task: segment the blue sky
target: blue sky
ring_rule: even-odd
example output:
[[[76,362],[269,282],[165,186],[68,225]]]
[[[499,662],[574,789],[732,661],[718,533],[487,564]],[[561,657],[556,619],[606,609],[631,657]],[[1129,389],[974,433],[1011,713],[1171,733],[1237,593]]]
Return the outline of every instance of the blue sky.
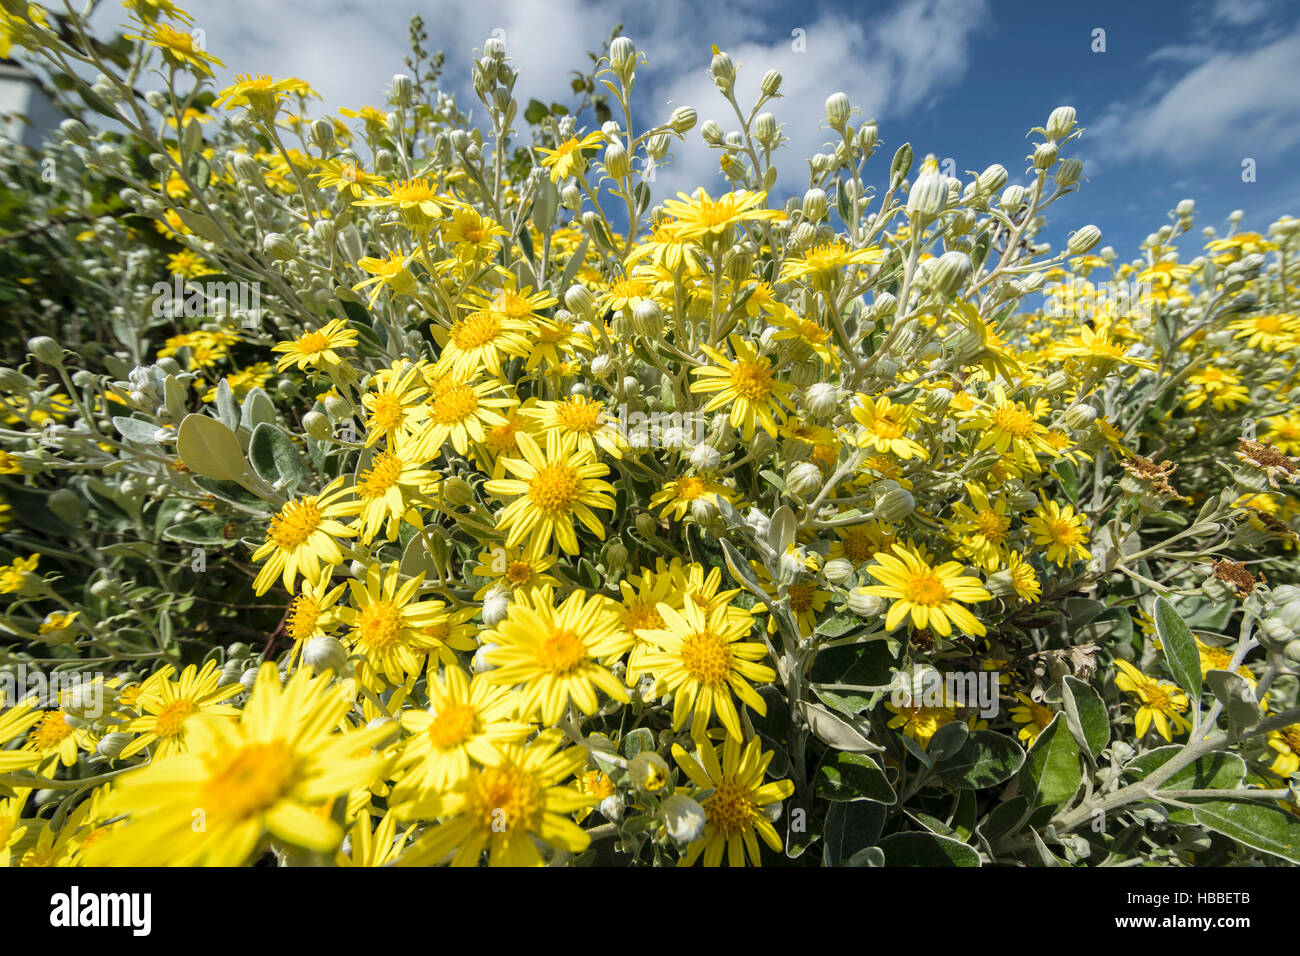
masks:
[[[1199,224],[1223,229],[1230,210],[1244,209],[1246,227],[1262,229],[1282,213],[1300,214],[1300,166],[1291,157],[1300,138],[1300,4],[1286,0],[1192,0],[1188,3],[1098,2],[1063,4],[1009,0],[871,0],[867,2],[625,2],[621,0],[476,1],[348,0],[188,0],[209,49],[228,64],[219,81],[248,70],[300,76],[323,93],[326,108],[383,103],[383,93],[406,53],[408,16],[417,9],[425,19],[431,48],[447,53],[445,82],[466,109],[479,106],[468,87],[470,56],[494,30],[501,30],[521,76],[516,92],[524,105],[530,97],[568,102],[568,70],[589,65],[587,57],[619,22],[652,62],[639,73],[635,102],[642,124],[665,119],[674,104],[689,105],[728,128],[726,108],[707,73],[713,43],[727,50],[740,65],[742,104],[769,66],[783,70],[785,97],[771,108],[792,140],[780,158],[780,193],[802,192],[807,157],[828,140],[821,107],[829,93],[844,90],[864,117],[878,120],[883,147],[867,170],[877,184],[885,179],[893,149],[909,140],[917,154],[952,158],[959,175],[1000,161],[1022,182],[1029,146],[1024,134],[1060,105],[1074,105],[1087,132],[1071,146],[1085,162],[1083,190],[1053,206],[1047,239],[1059,245],[1068,231],[1091,221],[1124,258],[1135,257],[1139,240],[1168,221],[1166,214],[1181,198],[1196,198]],[[722,188],[716,153],[705,148],[697,126],[655,185],[661,196],[691,185]],[[1242,182],[1242,161],[1255,162],[1256,182]],[[1105,52],[1092,52],[1096,29],[1105,30]],[[791,48],[794,30],[804,30],[806,51]],[[120,18],[106,3],[100,15]]]

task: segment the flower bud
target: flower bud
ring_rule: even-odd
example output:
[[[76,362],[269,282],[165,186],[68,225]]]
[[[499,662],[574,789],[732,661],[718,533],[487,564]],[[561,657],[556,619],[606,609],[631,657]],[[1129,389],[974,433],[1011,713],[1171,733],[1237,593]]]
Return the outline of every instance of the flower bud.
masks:
[[[653,538],[657,532],[658,528],[658,523],[653,516],[647,512],[642,512],[636,515],[634,522],[636,529],[644,538]]]
[[[345,673],[344,669],[348,662],[349,656],[347,650],[339,640],[329,635],[318,635],[307,642],[302,651],[302,662],[316,674],[329,670],[341,675]]]
[[[28,340],[27,347],[32,356],[45,364],[60,367],[63,363],[63,350],[55,339],[48,336],[37,336]]]
[[[319,119],[312,122],[310,129],[311,141],[323,150],[327,151],[333,146],[335,139],[335,129],[332,123],[323,119]]]
[[[1036,169],[1047,169],[1055,163],[1058,157],[1058,150],[1056,146],[1051,143],[1043,143],[1036,148],[1033,157],[1033,163]]]
[[[887,602],[881,598],[867,593],[865,587],[856,587],[849,591],[847,603],[849,609],[855,614],[861,617],[868,618],[876,617],[884,613]]]
[[[1008,178],[1007,170],[1001,164],[992,164],[978,177],[977,185],[981,193],[990,194],[996,192],[1004,186]]]
[[[1058,185],[1063,187],[1072,185],[1078,181],[1081,176],[1083,168],[1083,162],[1077,158],[1071,157],[1060,161],[1054,176],[1055,180]]]
[[[655,793],[662,789],[667,783],[669,775],[669,768],[663,757],[652,751],[643,750],[630,760],[627,765],[629,777],[634,787],[646,793]]]
[[[875,516],[891,524],[899,522],[913,513],[916,507],[916,503],[912,494],[904,488],[899,487],[888,491],[877,499],[875,511]]]
[[[804,405],[812,416],[819,418],[827,418],[834,414],[839,405],[838,392],[835,386],[828,383],[818,382],[809,386],[804,394]]]
[[[932,269],[931,279],[932,287],[945,297],[955,294],[971,275],[972,265],[970,257],[963,252],[951,251],[945,253],[937,259]]]
[[[626,85],[630,80],[635,67],[636,55],[636,50],[634,42],[626,36],[619,36],[611,43],[609,57],[612,70]]]
[[[692,467],[698,471],[705,472],[715,471],[721,465],[722,457],[718,449],[709,444],[701,442],[695,445],[689,456]]]
[[[685,794],[673,794],[665,799],[661,805],[665,830],[671,838],[679,843],[690,843],[702,838],[707,822],[707,816],[702,806]]]
[[[496,60],[500,60],[504,58],[506,54],[506,48],[504,40],[500,37],[496,36],[491,36],[484,43],[483,50],[484,56]]]
[[[676,107],[669,118],[668,124],[676,133],[683,134],[693,129],[697,121],[697,113],[692,107]]]
[[[263,248],[264,252],[276,259],[283,260],[293,259],[296,255],[296,250],[291,240],[281,233],[272,232],[265,235],[263,241]]]
[[[801,462],[794,465],[786,474],[786,486],[794,494],[800,497],[805,497],[812,494],[821,488],[823,481],[821,470],[817,465],[811,462]]]
[[[443,498],[449,504],[457,508],[469,506],[475,499],[473,488],[466,480],[457,475],[451,475],[444,480],[442,487]]]
[[[939,172],[937,161],[933,156],[929,156],[923,164],[922,169],[908,195],[907,212],[909,217],[924,222],[937,216],[943,211],[948,199],[947,179]]]
[[[828,201],[826,193],[821,188],[813,188],[805,192],[802,202],[802,211],[805,218],[811,222],[819,222],[827,215]]]
[[[638,304],[633,311],[633,327],[637,333],[648,339],[657,339],[661,337],[663,332],[663,317],[660,308],[653,300],[645,299]]]
[[[60,131],[64,138],[74,145],[82,147],[89,147],[91,142],[88,128],[78,120],[70,118],[63,120],[60,124]]]
[[[762,95],[769,97],[777,96],[783,81],[783,76],[777,69],[770,69],[763,76],[760,83],[760,88]]]
[[[1081,255],[1089,251],[1097,245],[1101,238],[1101,230],[1094,225],[1087,225],[1072,233],[1067,242],[1067,251],[1073,255]]]
[[[258,672],[258,668],[254,666],[252,667],[247,667],[241,675],[239,681],[246,691],[251,692],[256,682]]]
[[[494,627],[506,619],[510,603],[510,593],[507,588],[499,587],[494,587],[485,594],[482,615],[483,623],[488,627]]]
[[[733,61],[727,53],[721,51],[714,54],[711,65],[711,71],[716,87],[725,94],[731,90],[734,85],[736,71]]]
[[[823,568],[823,572],[826,579],[833,584],[842,584],[854,577],[855,569],[853,563],[845,558],[835,558],[827,561]]]
[[[629,551],[620,539],[616,537],[607,545],[605,554],[606,564],[610,572],[616,571],[626,566],[629,556]]]
[[[866,124],[859,129],[855,138],[855,142],[858,148],[864,153],[869,153],[874,149],[878,142],[878,129],[876,125],[872,124]]]
[[[590,365],[591,374],[597,378],[602,378],[608,375],[613,368],[613,360],[609,355],[602,353],[592,358]]]
[[[847,122],[851,114],[851,104],[847,95],[842,92],[836,92],[825,100],[825,113],[828,124],[837,131],[841,130]]]
[[[701,128],[701,134],[705,141],[711,145],[717,145],[723,142],[724,136],[722,129],[715,121],[710,119],[705,121]]]
[[[1089,427],[1098,418],[1098,412],[1091,404],[1081,403],[1072,406],[1064,412],[1063,421],[1067,428],[1074,430],[1081,430]]]
[[[119,731],[106,733],[99,741],[96,746],[97,753],[111,760],[117,759],[121,753],[134,737],[134,734]]]
[[[614,143],[606,147],[604,158],[604,163],[607,174],[616,181],[620,182],[627,176],[630,166],[628,154],[624,147],[620,144]]]
[[[1073,107],[1063,106],[1055,109],[1050,115],[1045,128],[1047,136],[1053,140],[1059,140],[1067,136],[1075,125],[1076,111]]]
[[[565,306],[572,312],[585,318],[591,318],[595,308],[595,299],[591,292],[586,287],[576,283],[565,292]]]
[[[1022,205],[1025,189],[1021,186],[1017,185],[1013,185],[1006,188],[1002,193],[1000,199],[1000,204],[1004,210],[1014,212]]]

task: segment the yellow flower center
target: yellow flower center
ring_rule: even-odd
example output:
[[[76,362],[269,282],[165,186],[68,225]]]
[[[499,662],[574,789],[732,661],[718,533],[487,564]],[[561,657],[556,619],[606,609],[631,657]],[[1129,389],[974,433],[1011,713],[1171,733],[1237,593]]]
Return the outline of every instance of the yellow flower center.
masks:
[[[537,663],[541,669],[557,676],[565,676],[571,674],[587,657],[587,647],[572,631],[560,630],[552,633],[541,642],[537,652]]]
[[[307,354],[316,354],[324,350],[328,347],[328,339],[324,334],[318,331],[313,331],[300,337],[297,343],[300,351]]]
[[[658,612],[655,602],[649,599],[637,599],[625,607],[622,619],[622,623],[624,631],[633,632],[640,629],[661,629],[665,627],[666,623]]]
[[[429,725],[427,731],[430,742],[436,749],[447,749],[462,743],[472,735],[477,727],[478,719],[476,711],[472,706],[461,704],[451,704],[442,708]]]
[[[596,431],[600,424],[600,417],[603,407],[599,402],[588,401],[584,396],[576,396],[559,404],[556,408],[557,419],[563,427],[575,432],[588,433]]]
[[[362,643],[370,650],[383,651],[399,641],[403,629],[404,623],[400,609],[390,600],[384,599],[372,603],[360,610],[356,622],[356,629]]]
[[[296,772],[294,755],[285,743],[279,740],[263,743],[252,743],[232,752],[228,752],[208,766],[213,775],[203,786],[198,805],[225,818],[244,819],[269,809],[285,795],[292,785]]]
[[[679,653],[683,666],[689,675],[702,684],[711,685],[722,683],[730,676],[732,669],[732,654],[728,643],[720,636],[708,629],[692,633],[683,642]]]
[[[1268,334],[1276,334],[1282,330],[1282,320],[1277,316],[1270,315],[1258,317],[1255,321],[1256,330]]]
[[[391,198],[401,203],[417,203],[436,200],[436,193],[427,180],[419,179],[402,182],[393,186],[391,190]]]
[[[194,38],[190,35],[174,29],[165,25],[157,25],[155,29],[154,38],[157,43],[173,51],[183,55],[194,53]]]
[[[494,313],[480,311],[472,313],[455,323],[449,333],[451,339],[458,349],[466,351],[481,347],[491,342],[501,332],[501,321]]]
[[[1005,405],[998,408],[993,414],[993,428],[1019,439],[1029,438],[1034,432],[1035,419],[1027,410],[1017,405]]]
[[[511,763],[505,762],[474,773],[466,789],[465,817],[487,833],[511,834],[519,830],[528,831],[536,815],[543,809],[543,792],[533,775]]]
[[[173,737],[181,734],[184,721],[192,714],[198,711],[198,706],[192,701],[185,699],[178,699],[165,706],[157,716],[155,720],[154,733],[160,737]]]
[[[283,550],[293,550],[305,543],[321,524],[322,516],[315,502],[310,500],[289,501],[271,519],[268,537],[278,547]]]
[[[1277,732],[1291,752],[1296,753],[1300,753],[1300,723],[1296,723],[1282,728]]]
[[[311,594],[300,594],[293,601],[286,623],[286,629],[291,638],[296,641],[301,641],[310,638],[315,631],[320,617],[320,609],[318,601]]]
[[[527,584],[533,578],[533,571],[530,565],[525,561],[513,561],[508,566],[505,573],[505,578],[513,585],[517,587]]]
[[[395,429],[402,423],[404,416],[404,409],[400,399],[392,393],[383,393],[376,396],[372,408],[372,415],[371,420],[374,427],[380,430],[387,431]]]
[[[991,510],[984,510],[977,513],[975,523],[977,532],[990,542],[998,543],[1004,540],[1011,523],[1010,518]]]
[[[888,418],[877,418],[873,424],[873,432],[877,437],[885,439],[896,439],[902,436],[904,432],[902,425]]]
[[[403,460],[392,452],[386,451],[374,457],[371,468],[360,475],[357,484],[358,491],[361,497],[368,500],[382,497],[399,482],[403,469]]]
[[[677,499],[684,501],[694,501],[706,492],[705,482],[698,477],[690,476],[679,481],[677,485]]]
[[[791,610],[797,613],[807,611],[813,608],[814,588],[808,582],[799,582],[789,586],[788,593]]]
[[[733,777],[725,777],[715,783],[714,793],[703,803],[708,823],[724,836],[729,837],[741,834],[748,830],[761,811],[753,798],[750,789]]]
[[[877,550],[869,532],[861,529],[855,529],[845,532],[842,543],[843,553],[847,558],[856,563],[860,563],[869,559]]]
[[[1078,539],[1077,530],[1072,522],[1066,519],[1059,519],[1046,522],[1046,528],[1051,539],[1054,543],[1064,545],[1073,545]]]
[[[31,739],[34,746],[40,750],[48,750],[56,747],[66,738],[74,732],[74,728],[65,721],[62,711],[54,711],[44,715],[33,732]]]
[[[503,291],[496,296],[492,304],[493,311],[511,318],[521,318],[531,315],[534,307],[524,298],[511,292]]]
[[[915,575],[907,581],[904,590],[904,596],[912,604],[929,607],[933,607],[943,604],[948,596],[946,588],[942,581],[931,571],[926,571]]]
[[[580,784],[583,792],[594,796],[602,800],[614,794],[616,788],[611,779],[598,769],[585,772],[580,779]]]
[[[529,498],[532,504],[545,513],[552,516],[568,512],[581,494],[580,478],[575,469],[563,462],[546,465],[539,469],[529,484]]]
[[[730,379],[732,389],[741,396],[752,401],[765,401],[772,392],[772,377],[766,361],[737,360],[731,370]]]

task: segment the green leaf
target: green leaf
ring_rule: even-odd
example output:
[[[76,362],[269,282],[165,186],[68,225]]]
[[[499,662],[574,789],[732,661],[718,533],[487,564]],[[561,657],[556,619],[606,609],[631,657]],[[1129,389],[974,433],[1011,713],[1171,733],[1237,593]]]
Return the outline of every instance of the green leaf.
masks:
[[[1013,740],[1005,735],[985,730],[979,730],[972,733],[967,743],[960,751],[937,762],[935,769],[941,780],[950,786],[973,790],[990,788],[1008,780],[1018,772],[1025,760],[1025,751]]]
[[[970,733],[969,728],[963,721],[955,720],[941,726],[932,736],[927,747],[927,753],[932,763],[936,763],[940,760],[956,755],[962,750],[968,741]]]
[[[1156,599],[1154,616],[1158,635],[1161,641],[1165,658],[1176,683],[1194,698],[1198,707],[1202,691],[1200,656],[1192,632],[1171,605],[1163,597]]]
[[[121,435],[127,440],[138,444],[157,445],[156,435],[160,428],[157,424],[134,418],[122,416],[113,416],[112,421],[114,426]]]
[[[1066,675],[1063,682],[1063,704],[1071,732],[1095,761],[1101,752],[1109,743],[1111,731],[1106,707],[1100,696],[1092,686],[1072,676]]]
[[[879,844],[885,855],[887,866],[922,867],[979,867],[981,863],[979,853],[969,846],[957,840],[930,833],[909,832],[893,834],[882,839]]]
[[[182,421],[178,431],[177,452],[182,462],[195,474],[220,481],[238,482],[245,475],[244,454],[238,438],[231,429],[214,419],[202,414],[190,414]]]
[[[539,122],[548,115],[548,109],[545,104],[533,97],[529,103],[523,114],[525,121],[531,125]]]
[[[819,705],[805,701],[800,704],[804,716],[813,734],[825,743],[838,750],[856,753],[878,752],[885,749],[868,738],[870,727],[863,722],[846,719]]]
[[[622,744],[623,754],[629,761],[643,751],[656,752],[656,741],[652,731],[643,727],[632,731],[624,736]]]
[[[1223,703],[1229,722],[1229,734],[1234,735],[1255,725],[1260,719],[1260,711],[1254,690],[1244,677],[1236,673],[1212,668],[1205,675],[1205,679],[1216,699]]]
[[[1169,778],[1159,785],[1159,789],[1181,790],[1198,789],[1238,789],[1246,777],[1246,764],[1238,754],[1224,751],[1215,751],[1201,756],[1190,764],[1178,770]],[[1180,745],[1168,745],[1138,755],[1125,766],[1125,773],[1134,779],[1142,780],[1185,749]]]
[[[249,459],[258,475],[266,481],[280,481],[282,488],[290,491],[304,478],[304,471],[296,449],[291,442],[276,425],[263,423],[254,428],[249,449]]]
[[[1082,781],[1082,773],[1079,763],[1079,745],[1066,727],[1063,714],[1057,714],[1047,728],[1041,732],[1029,751],[1025,764],[1019,773],[1022,791],[1037,805],[1054,805],[1066,801],[1076,792]]]
[[[891,805],[896,802],[897,798],[883,771],[876,762],[864,754],[829,751],[818,768],[816,776],[816,795],[832,802],[849,802],[861,800],[869,800]]]
[[[214,221],[205,215],[185,209],[176,209],[177,213],[186,227],[201,238],[214,242],[221,243],[225,241],[225,235]]]
[[[1197,823],[1247,846],[1281,858],[1295,864],[1300,864],[1300,818],[1276,806],[1255,802],[1213,801],[1198,805],[1192,810]]]
[[[213,516],[205,516],[193,520],[168,526],[163,531],[163,537],[176,542],[200,545],[226,544],[230,541],[225,537],[224,530],[228,521],[224,518]]]
[[[1018,796],[994,807],[982,824],[978,828],[986,839],[992,840],[1006,833],[1024,817],[1029,808],[1028,801],[1024,797]]]
[[[849,803],[840,802],[832,803],[827,814],[823,835],[823,866],[838,867],[862,850],[874,845],[878,839],[887,817],[887,812],[883,804],[869,800]]]

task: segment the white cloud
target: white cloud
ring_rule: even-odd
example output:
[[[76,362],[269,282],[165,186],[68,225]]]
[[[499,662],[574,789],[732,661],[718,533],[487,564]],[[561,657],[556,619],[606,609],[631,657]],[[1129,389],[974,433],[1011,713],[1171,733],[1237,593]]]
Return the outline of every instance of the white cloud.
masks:
[[[323,95],[323,111],[369,104],[381,106],[393,73],[404,72],[409,14],[418,9],[426,24],[429,50],[446,52],[444,83],[457,92],[462,110],[483,112],[468,85],[471,56],[494,31],[500,30],[520,76],[515,95],[525,105],[530,98],[571,103],[570,70],[591,68],[587,52],[597,50],[618,22],[651,61],[638,75],[634,121],[641,128],[665,120],[673,105],[689,105],[731,130],[737,124],[708,74],[712,43],[724,48],[743,67],[737,94],[746,110],[754,101],[763,72],[774,67],[784,73],[783,97],[770,105],[791,141],[777,159],[783,189],[800,191],[808,173],[805,158],[820,150],[832,134],[823,126],[824,100],[833,92],[844,90],[866,118],[895,119],[926,104],[966,73],[971,36],[988,17],[986,0],[901,0],[882,12],[863,15],[849,9],[803,20],[797,7],[774,0],[723,0],[711,3],[670,0],[651,7],[628,0],[477,0],[469,4],[452,0],[315,0],[189,0],[187,5],[211,52],[224,60],[228,68],[218,71],[218,85],[226,85],[235,74],[252,72],[303,78]],[[704,147],[696,127],[686,144],[674,143],[675,165],[662,170],[655,192],[665,196],[690,183],[722,184],[717,153]],[[96,20],[104,30],[122,21],[121,13],[104,6]],[[791,30],[806,31],[806,53],[793,50]],[[903,141],[882,127],[882,136],[892,149]]]
[[[1209,55],[1170,86],[1140,102],[1113,105],[1090,132],[1091,143],[1103,156],[1114,159],[1157,160],[1183,165],[1216,158],[1237,157],[1274,158],[1300,141],[1300,100],[1294,92],[1300,85],[1300,30],[1243,53],[1221,51]]]

